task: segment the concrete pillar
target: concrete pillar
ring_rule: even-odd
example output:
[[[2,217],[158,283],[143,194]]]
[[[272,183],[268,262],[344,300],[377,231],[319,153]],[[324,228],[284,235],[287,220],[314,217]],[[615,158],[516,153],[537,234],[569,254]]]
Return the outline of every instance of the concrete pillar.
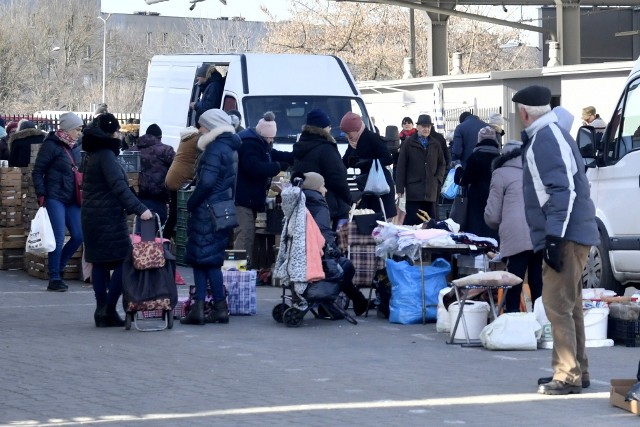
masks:
[[[454,52],[452,56],[452,68],[450,74],[451,75],[460,75],[464,73],[462,69],[462,53],[458,52]]]
[[[557,31],[558,41],[560,44],[560,56],[562,65],[572,65],[581,63],[580,26],[580,7],[579,0],[555,0],[556,6]]]
[[[548,67],[553,67],[561,65],[560,57],[561,51],[560,53],[559,43],[555,41],[551,41],[547,44],[549,44],[549,60],[547,64],[545,65]]]
[[[430,32],[428,38],[431,43],[431,48],[428,55],[428,76],[439,76],[448,75],[448,54],[447,31],[447,26],[448,16],[429,12],[425,12],[431,21]]]
[[[415,73],[414,59],[411,57],[405,57],[403,63],[403,74],[402,78],[405,79],[409,79],[415,77],[414,71]]]

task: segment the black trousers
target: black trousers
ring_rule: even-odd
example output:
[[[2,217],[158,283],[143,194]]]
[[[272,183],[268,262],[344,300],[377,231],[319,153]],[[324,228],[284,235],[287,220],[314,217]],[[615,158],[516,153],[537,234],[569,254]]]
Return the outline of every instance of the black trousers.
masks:
[[[170,239],[175,236],[175,229],[177,222],[177,191],[171,191],[170,194],[169,210],[167,219],[164,225],[163,234],[163,238]]]
[[[506,263],[508,271],[513,274],[524,280],[526,272],[528,275],[528,282],[531,294],[532,303],[542,295],[542,274],[543,252],[539,251],[535,253],[529,250],[508,257]],[[507,291],[505,309],[506,312],[519,312],[522,288],[522,284],[513,287]]]

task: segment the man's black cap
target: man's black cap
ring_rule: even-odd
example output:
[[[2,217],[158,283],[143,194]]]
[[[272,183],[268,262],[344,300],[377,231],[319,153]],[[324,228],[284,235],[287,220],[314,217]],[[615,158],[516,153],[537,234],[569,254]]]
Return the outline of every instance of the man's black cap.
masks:
[[[513,102],[528,106],[542,106],[549,105],[551,100],[551,91],[546,87],[538,85],[532,85],[522,89],[515,93],[512,99]]]

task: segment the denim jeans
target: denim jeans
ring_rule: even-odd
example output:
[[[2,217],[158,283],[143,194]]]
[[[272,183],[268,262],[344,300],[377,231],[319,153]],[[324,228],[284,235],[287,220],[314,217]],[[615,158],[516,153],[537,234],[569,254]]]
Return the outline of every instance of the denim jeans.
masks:
[[[98,306],[102,306],[115,307],[122,292],[122,262],[116,264],[112,263],[107,264],[103,263],[93,263],[91,278],[96,300]],[[113,274],[110,273],[113,269]]]
[[[193,267],[194,277],[194,281],[196,288],[196,292],[195,299],[199,301],[203,301],[205,300],[207,285],[210,285],[214,302],[217,302],[225,300],[225,294],[222,271],[219,267],[204,268],[198,267]]]
[[[56,242],[56,249],[48,254],[48,270],[50,280],[58,280],[62,278],[62,274],[68,262],[83,242],[83,237],[81,225],[80,206],[74,203],[66,204],[54,199],[46,199],[46,208],[50,219]],[[69,230],[70,238],[65,245],[64,241],[66,228]]]

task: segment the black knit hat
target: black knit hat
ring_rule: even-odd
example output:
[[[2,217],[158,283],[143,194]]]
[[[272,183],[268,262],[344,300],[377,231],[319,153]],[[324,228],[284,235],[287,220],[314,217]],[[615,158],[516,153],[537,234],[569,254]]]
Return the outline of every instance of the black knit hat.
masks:
[[[546,87],[538,85],[531,85],[515,93],[512,99],[513,102],[528,106],[542,106],[549,105],[551,100],[551,94],[550,90]]]
[[[160,139],[162,138],[162,131],[161,129],[157,124],[153,123],[147,128],[146,133],[147,135],[151,135],[156,137]]]

